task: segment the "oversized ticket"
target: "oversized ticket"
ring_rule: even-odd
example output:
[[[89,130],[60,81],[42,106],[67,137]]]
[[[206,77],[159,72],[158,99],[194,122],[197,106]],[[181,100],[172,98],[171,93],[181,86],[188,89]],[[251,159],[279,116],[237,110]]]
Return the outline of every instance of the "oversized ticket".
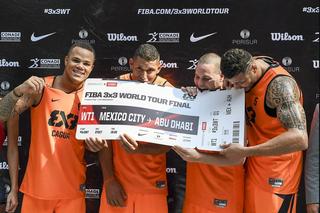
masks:
[[[111,80],[107,79],[89,78],[85,83],[80,109],[76,135],[77,139],[84,139],[90,137],[94,137],[112,140],[120,138],[120,134],[127,133],[138,141],[142,141],[172,146],[177,145],[190,148],[195,147],[204,150],[221,150],[220,145],[223,143],[233,143],[244,144],[245,110],[245,105],[244,91],[235,89],[229,90],[209,91],[199,92],[197,96],[193,97],[176,88],[165,87],[131,81]]]

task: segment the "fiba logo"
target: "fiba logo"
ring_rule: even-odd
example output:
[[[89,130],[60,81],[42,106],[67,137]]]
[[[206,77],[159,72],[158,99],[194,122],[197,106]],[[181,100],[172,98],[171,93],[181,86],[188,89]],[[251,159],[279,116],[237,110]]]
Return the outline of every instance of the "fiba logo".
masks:
[[[244,39],[248,39],[250,36],[250,31],[246,29],[243,29],[240,33],[241,38]]]
[[[5,81],[1,82],[0,86],[2,90],[8,90],[10,87],[10,83],[8,81]]]
[[[84,39],[88,37],[88,32],[84,29],[83,29],[79,31],[79,37],[82,39]]]
[[[292,63],[292,59],[289,57],[284,57],[282,60],[282,64],[285,66],[290,66]]]
[[[118,59],[118,63],[122,66],[126,65],[128,61],[126,57],[121,57]]]

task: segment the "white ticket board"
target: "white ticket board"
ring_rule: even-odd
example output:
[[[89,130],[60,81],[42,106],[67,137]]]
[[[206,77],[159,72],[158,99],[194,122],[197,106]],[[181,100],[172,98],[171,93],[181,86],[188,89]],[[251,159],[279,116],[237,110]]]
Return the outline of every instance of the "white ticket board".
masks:
[[[190,148],[195,147],[204,150],[221,150],[220,144],[225,143],[233,143],[244,144],[245,114],[245,98],[243,90],[233,90],[210,91],[199,92],[196,97],[192,97],[176,88],[164,87],[132,81],[111,80],[107,79],[89,78],[85,83],[80,109],[76,135],[76,139],[84,139],[88,137],[95,137],[105,139],[119,139],[120,134],[127,133],[138,141],[142,141],[172,146],[177,145]]]

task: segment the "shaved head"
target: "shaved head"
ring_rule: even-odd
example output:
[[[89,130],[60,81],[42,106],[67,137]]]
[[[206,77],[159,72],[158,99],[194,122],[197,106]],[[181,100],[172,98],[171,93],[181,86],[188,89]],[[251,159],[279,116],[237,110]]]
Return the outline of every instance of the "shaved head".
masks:
[[[200,58],[198,62],[198,65],[203,64],[211,64],[215,65],[215,72],[221,73],[220,69],[220,65],[221,57],[218,55],[214,53],[207,53],[200,57]]]

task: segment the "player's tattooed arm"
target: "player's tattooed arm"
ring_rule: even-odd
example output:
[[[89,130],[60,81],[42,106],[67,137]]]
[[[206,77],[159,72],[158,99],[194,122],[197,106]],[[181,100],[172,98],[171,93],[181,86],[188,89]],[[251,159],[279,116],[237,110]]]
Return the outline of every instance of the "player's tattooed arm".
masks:
[[[3,121],[7,121],[9,118],[14,107],[16,103],[19,98],[12,91],[3,98],[0,103],[0,120]]]
[[[34,97],[30,96],[24,96],[20,98],[17,102],[12,112],[12,116],[16,116],[27,110],[27,109],[33,105],[34,105]]]
[[[266,96],[266,101],[267,105],[271,108],[276,108],[278,118],[286,129],[295,128],[306,132],[306,118],[304,110],[299,100],[301,94],[298,86],[294,79],[290,77],[286,76],[281,76],[276,78],[270,83]]]

